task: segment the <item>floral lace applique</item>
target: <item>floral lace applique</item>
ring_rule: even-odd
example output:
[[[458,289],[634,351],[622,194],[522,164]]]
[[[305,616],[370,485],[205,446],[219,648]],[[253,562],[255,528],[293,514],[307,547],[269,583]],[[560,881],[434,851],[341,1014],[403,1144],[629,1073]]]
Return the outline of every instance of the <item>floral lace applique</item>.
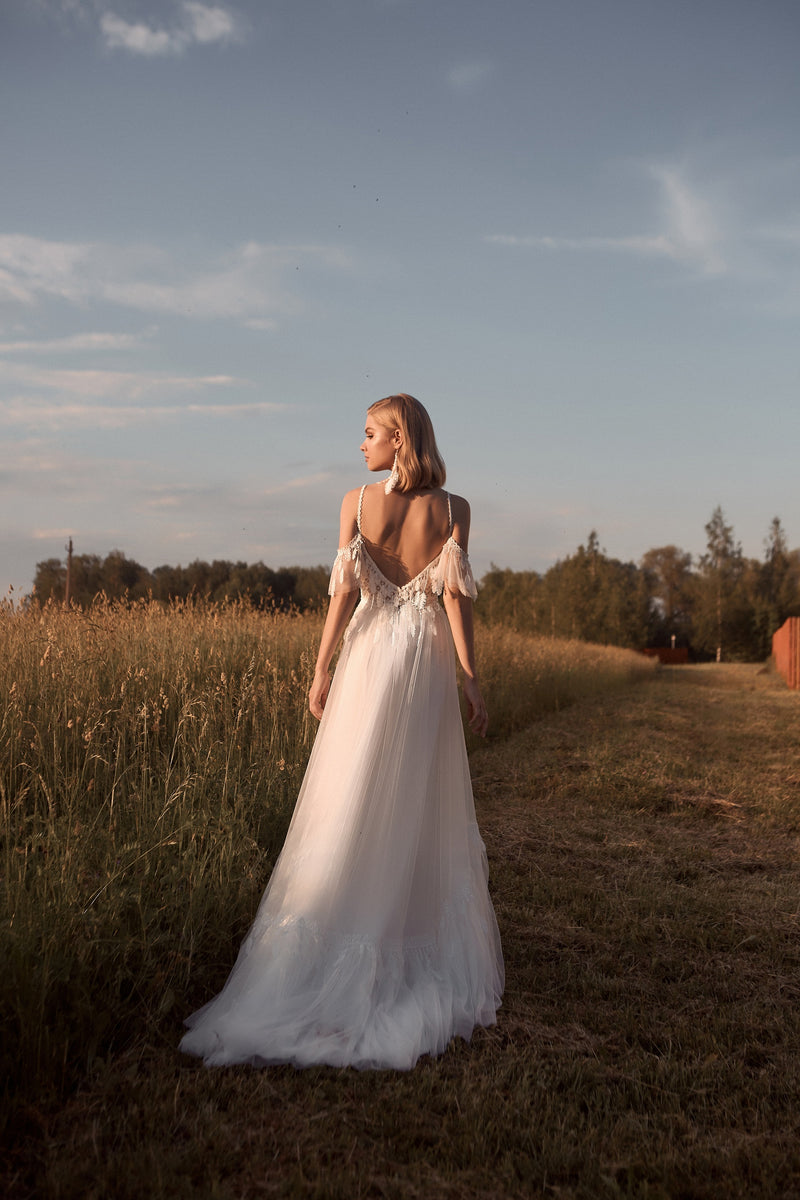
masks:
[[[357,533],[350,543],[338,550],[331,575],[329,594],[333,595],[360,589],[362,600],[380,607],[389,606],[398,609],[410,604],[420,611],[428,607],[429,597],[442,595],[445,587],[475,599],[477,590],[467,555],[451,536],[438,556],[411,580],[403,584],[396,584],[387,578],[370,556],[361,534]]]

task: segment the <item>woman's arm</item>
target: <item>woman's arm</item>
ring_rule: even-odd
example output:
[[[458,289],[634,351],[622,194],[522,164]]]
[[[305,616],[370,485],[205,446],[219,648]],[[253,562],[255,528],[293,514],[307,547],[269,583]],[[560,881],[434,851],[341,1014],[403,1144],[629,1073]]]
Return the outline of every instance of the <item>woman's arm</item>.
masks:
[[[485,738],[488,726],[488,712],[478,683],[474,647],[473,603],[471,598],[449,587],[445,587],[443,595],[444,606],[449,622],[458,659],[463,671],[462,686],[468,709],[468,720],[471,730]],[[467,553],[470,523],[470,511],[468,503],[462,497],[451,497],[454,521],[453,534],[454,538],[463,551]]]
[[[331,682],[330,663],[337,646],[355,608],[360,593],[356,590],[335,594],[330,599],[315,668],[315,674],[309,694],[309,709],[317,719],[321,719]],[[355,490],[345,495],[341,509],[339,546],[346,546],[352,540],[357,528],[357,512],[359,491]]]
[[[476,734],[485,737],[488,727],[488,712],[478,683],[474,649],[474,635],[472,599],[445,587],[443,600],[452,633],[457,655],[463,671],[462,686],[468,709],[468,720],[470,727]]]
[[[321,720],[331,682],[330,663],[336,648],[355,608],[359,595],[358,590],[331,596],[319,650],[312,685],[309,694],[309,708],[314,717]]]

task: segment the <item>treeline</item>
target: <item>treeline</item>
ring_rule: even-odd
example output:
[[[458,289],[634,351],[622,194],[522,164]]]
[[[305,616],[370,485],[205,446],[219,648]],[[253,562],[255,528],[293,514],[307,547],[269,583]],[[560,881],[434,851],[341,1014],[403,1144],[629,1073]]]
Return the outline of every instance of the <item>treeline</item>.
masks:
[[[482,578],[478,609],[485,621],[509,625],[517,630],[636,648],[667,646],[687,647],[696,658],[755,661],[770,656],[772,635],[788,616],[800,616],[800,550],[789,551],[780,519],[774,518],[764,541],[764,560],[746,558],[719,506],[705,527],[707,548],[695,562],[692,555],[673,545],[650,549],[637,564],[607,557],[594,530],[584,546],[542,574],[493,568]]]
[[[326,598],[330,567],[283,567],[275,570],[260,562],[255,564],[217,560],[210,563],[198,560],[186,566],[158,566],[152,572],[117,549],[104,557],[92,554],[73,554],[69,564],[69,601],[80,607],[88,607],[99,594],[112,599],[127,598],[135,600],[151,597],[159,601],[197,597],[217,602],[232,599],[247,598],[254,607],[307,610]],[[37,564],[34,580],[34,595],[41,603],[51,599],[61,602],[66,598],[68,569],[67,562],[52,558]]]
[[[765,538],[763,560],[745,558],[719,506],[705,527],[707,548],[697,560],[673,544],[648,550],[638,564],[608,557],[594,530],[583,545],[543,574],[492,567],[480,581],[477,614],[486,623],[504,625],[523,632],[577,639],[637,649],[662,646],[688,647],[697,658],[760,660],[770,655],[772,635],[788,616],[800,616],[800,550],[789,551],[780,519],[774,519]],[[87,608],[97,595],[135,600],[149,597],[161,601],[194,597],[218,601],[246,598],[255,607],[306,610],[325,601],[330,570],[327,566],[270,568],[262,563],[196,561],[185,567],[160,566],[151,571],[115,550],[104,558],[90,554],[73,555],[70,570],[70,602]],[[38,601],[65,600],[68,566],[54,557],[36,565],[34,596]]]

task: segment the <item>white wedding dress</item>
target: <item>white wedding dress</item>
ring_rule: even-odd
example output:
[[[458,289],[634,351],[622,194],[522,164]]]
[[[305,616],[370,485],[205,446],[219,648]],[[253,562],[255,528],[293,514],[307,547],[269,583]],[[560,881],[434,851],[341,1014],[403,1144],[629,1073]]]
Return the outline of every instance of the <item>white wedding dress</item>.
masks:
[[[438,598],[446,587],[474,598],[477,592],[467,556],[451,535],[437,558],[405,586],[390,582],[370,557],[361,534],[361,492],[356,536],[337,553],[330,584],[331,595],[360,588],[361,599],[350,622],[288,834],[253,923],[222,992],[188,1019],[181,1050],[202,1057],[207,1065],[284,1063],[410,1069],[421,1055],[441,1053],[455,1034],[469,1039],[475,1025],[493,1025],[502,992],[504,971],[498,930],[487,886],[487,860],[476,821],[457,692],[453,643],[446,615]]]

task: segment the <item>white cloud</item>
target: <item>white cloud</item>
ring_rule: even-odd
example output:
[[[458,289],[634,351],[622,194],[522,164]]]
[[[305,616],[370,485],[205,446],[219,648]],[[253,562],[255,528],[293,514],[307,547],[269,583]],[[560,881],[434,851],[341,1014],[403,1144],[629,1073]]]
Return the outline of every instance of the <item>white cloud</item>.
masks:
[[[7,298],[17,303],[33,305],[37,293],[43,291],[63,299],[78,301],[82,299],[80,290],[75,284],[90,247],[86,244],[51,241],[23,235],[0,235],[0,299]]]
[[[263,415],[280,409],[280,405],[267,402],[223,404],[202,404],[192,402],[180,405],[136,405],[63,401],[56,403],[41,402],[38,398],[17,397],[7,402],[0,402],[0,427],[35,428],[47,427],[48,431],[82,428],[93,429],[120,429],[146,425],[157,425],[191,416],[219,420]]]
[[[197,264],[177,261],[159,249],[150,245],[122,246],[106,243],[64,243],[23,235],[0,235],[0,299],[31,307],[44,297],[53,297],[81,307],[100,300],[150,313],[166,313],[198,319],[229,318],[246,322],[270,320],[275,314],[294,315],[302,308],[299,300],[281,281],[295,267],[345,270],[351,265],[347,253],[339,247],[309,244],[285,245],[245,243],[210,263]]]
[[[132,53],[153,56],[182,52],[187,40],[179,31],[154,30],[141,23],[132,24],[109,13],[102,16],[100,23],[107,47],[111,49],[124,49]]]
[[[141,343],[141,335],[131,334],[92,333],[88,332],[56,338],[37,340],[23,340],[0,342],[0,353],[11,354],[23,353],[44,354],[67,352],[68,353],[88,351],[93,352],[100,352],[131,348]]]
[[[265,488],[260,493],[264,496],[278,496],[287,492],[308,487],[315,487],[331,478],[331,472],[323,471],[295,478],[279,485]]]
[[[484,239],[491,244],[551,250],[622,252],[647,257],[661,257],[685,264],[706,275],[722,275],[729,269],[725,254],[726,234],[721,221],[710,202],[693,187],[679,168],[662,165],[651,166],[649,172],[659,185],[659,205],[664,228],[660,232],[619,236],[598,236],[564,237],[493,234]]]
[[[32,530],[30,536],[35,540],[59,540],[63,538],[68,538],[75,535],[76,530],[70,527],[52,529],[46,528],[38,528]]]
[[[487,61],[471,61],[457,64],[447,72],[447,82],[455,91],[470,91],[481,85],[492,73],[494,69],[493,64]]]
[[[692,187],[679,168],[655,165],[651,169],[651,174],[662,187],[661,201],[667,226],[666,236],[670,249],[670,256],[700,267],[706,274],[723,274],[726,266],[721,247],[724,237],[724,232],[710,202]]]
[[[278,324],[274,319],[268,318],[253,318],[244,320],[244,325],[248,328],[260,331],[273,331],[278,328]]]
[[[155,392],[161,395],[201,388],[225,386],[230,387],[246,385],[245,381],[233,376],[182,376],[150,372],[107,371],[95,369],[70,369],[48,368],[22,363],[5,363],[0,360],[0,380],[25,389],[43,389],[76,396],[124,400],[131,400]]]
[[[153,372],[53,369],[27,363],[0,362],[0,382],[6,395],[0,402],[0,428],[37,433],[42,430],[73,428],[115,429],[146,424],[157,424],[187,417],[215,420],[257,416],[284,409],[282,404],[270,401],[225,399],[219,402],[203,399],[203,394],[220,389],[227,391],[251,386],[247,381],[228,375],[184,376]]]
[[[675,257],[674,249],[665,235],[614,237],[589,236],[578,238],[568,238],[545,236],[527,236],[494,234],[484,239],[490,244],[553,250],[622,250],[648,255]]]
[[[103,13],[100,19],[100,26],[107,48],[152,57],[181,54],[192,45],[205,45],[235,41],[240,37],[240,22],[234,11],[218,6],[210,6],[190,0],[185,0],[179,7],[177,23],[170,29],[154,28],[142,22],[130,22],[110,12]]]
[[[232,12],[221,7],[204,5],[193,0],[186,0],[183,7],[188,27],[194,39],[202,44],[231,40],[238,36],[238,23]]]

